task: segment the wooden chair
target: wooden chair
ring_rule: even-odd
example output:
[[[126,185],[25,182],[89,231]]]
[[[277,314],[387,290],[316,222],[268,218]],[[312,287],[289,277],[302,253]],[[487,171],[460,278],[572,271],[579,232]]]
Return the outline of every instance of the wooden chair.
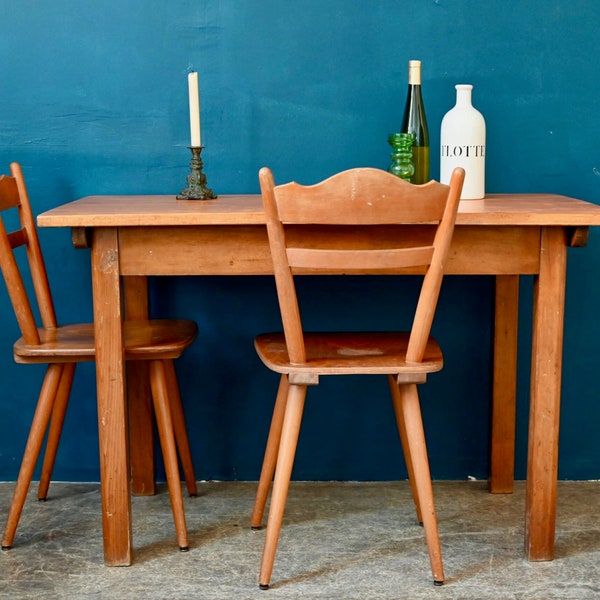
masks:
[[[417,387],[426,381],[428,373],[439,371],[443,365],[442,351],[430,334],[464,179],[464,170],[455,169],[449,186],[433,181],[417,187],[386,172],[370,168],[347,170],[313,186],[303,186],[294,182],[276,186],[271,171],[263,167],[259,175],[284,333],[262,334],[255,339],[255,347],[263,363],[281,376],[251,522],[254,528],[260,527],[272,479],[275,472],[259,580],[262,590],[269,587],[287,497],[307,388],[318,384],[320,375],[379,374],[387,376],[419,521],[424,525],[434,583],[441,586],[444,576],[435,509]],[[331,274],[406,273],[425,273],[410,332],[383,332],[321,333],[303,332],[293,276],[304,272]],[[431,225],[424,231],[423,223]]]
[[[38,492],[39,500],[46,499],[77,362],[95,361],[94,325],[90,324],[58,325],[48,279],[22,171],[19,164],[13,162],[10,166],[11,176],[0,175],[0,266],[22,335],[14,346],[14,358],[17,363],[28,364],[46,363],[47,367],[20,469],[1,544],[4,551],[11,548],[46,430],[48,434]],[[177,450],[180,457],[189,495],[197,495],[196,483],[173,362],[192,344],[197,334],[197,324],[186,319],[125,322],[125,359],[132,361],[147,361],[154,407],[165,466],[178,544],[182,551],[188,550],[188,539],[179,472]],[[42,326],[37,325],[31,303],[14,252],[19,246],[24,246]],[[8,234],[4,217],[9,208],[18,214],[18,228]]]

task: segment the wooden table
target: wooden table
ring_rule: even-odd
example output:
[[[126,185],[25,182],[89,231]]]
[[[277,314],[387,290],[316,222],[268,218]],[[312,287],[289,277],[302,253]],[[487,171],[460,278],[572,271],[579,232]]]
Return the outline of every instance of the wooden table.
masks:
[[[105,564],[128,565],[132,562],[130,471],[134,493],[154,493],[153,458],[147,446],[151,429],[151,410],[143,373],[132,373],[129,379],[130,432],[128,428],[122,322],[122,299],[126,300],[127,319],[147,318],[147,275],[268,275],[272,270],[260,195],[222,196],[213,201],[177,201],[174,196],[91,196],[53,209],[37,217],[39,226],[71,227],[75,246],[91,246],[94,311],[97,345],[96,363]],[[514,454],[518,296],[520,275],[534,276],[532,361],[525,531],[525,555],[531,560],[552,560],[554,551],[559,420],[567,246],[585,246],[589,225],[600,225],[600,206],[561,196],[545,194],[509,194],[462,202],[446,272],[450,274],[496,275],[492,448],[490,487],[492,492],[512,491]]]

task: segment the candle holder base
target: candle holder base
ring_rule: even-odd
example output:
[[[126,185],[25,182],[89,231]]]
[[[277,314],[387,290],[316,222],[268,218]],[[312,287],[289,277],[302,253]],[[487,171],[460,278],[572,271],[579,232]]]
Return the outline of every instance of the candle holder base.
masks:
[[[183,190],[176,198],[182,200],[206,200],[218,198],[207,186],[207,179],[203,171],[203,162],[201,158],[202,145],[197,147],[189,147],[192,153],[192,157],[190,163],[190,172],[186,180],[188,187]]]

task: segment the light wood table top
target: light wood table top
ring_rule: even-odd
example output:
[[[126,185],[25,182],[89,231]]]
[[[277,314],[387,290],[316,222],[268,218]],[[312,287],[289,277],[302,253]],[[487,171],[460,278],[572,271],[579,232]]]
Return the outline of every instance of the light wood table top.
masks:
[[[190,225],[265,224],[261,195],[223,195],[214,200],[201,201],[187,200],[177,200],[175,196],[159,195],[115,195],[111,196],[89,196],[50,210],[38,216],[38,225],[44,227],[85,227],[153,225]],[[600,225],[600,206],[564,196],[549,194],[492,194],[481,200],[461,200],[457,220],[457,225],[550,225],[575,226]]]

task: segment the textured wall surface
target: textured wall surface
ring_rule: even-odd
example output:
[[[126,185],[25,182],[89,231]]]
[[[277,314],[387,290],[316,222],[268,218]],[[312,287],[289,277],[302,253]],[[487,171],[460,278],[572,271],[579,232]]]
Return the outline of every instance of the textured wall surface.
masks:
[[[600,4],[593,0],[527,0],[523,2],[447,0],[366,3],[355,0],[282,1],[150,0],[87,2],[62,0],[46,3],[25,0],[6,4],[0,24],[0,172],[7,172],[10,160],[22,162],[36,213],[89,194],[178,193],[185,184],[189,160],[187,71],[199,71],[205,168],[210,186],[218,193],[257,193],[257,169],[269,164],[278,179],[312,183],[336,171],[355,166],[388,167],[387,134],[399,128],[406,92],[407,60],[423,60],[423,93],[430,129],[433,178],[439,175],[439,127],[443,114],[454,105],[456,83],[473,83],[473,101],[487,121],[487,191],[554,192],[596,202],[600,199],[599,40]],[[178,365],[197,473],[201,479],[257,479],[277,381],[256,359],[251,341],[256,333],[280,327],[271,278],[210,278],[153,279],[151,287],[153,314],[194,318],[202,334]],[[423,388],[422,395],[433,477],[440,479],[486,478],[488,465],[492,279],[453,277],[446,280],[434,330],[445,350],[447,367]],[[302,479],[394,479],[406,476],[385,381],[335,378],[310,391],[294,475]],[[600,478],[598,385],[597,381],[600,232],[592,230],[588,247],[569,251],[559,477],[573,479]],[[2,285],[0,289],[0,441],[0,480],[15,479],[43,371],[13,364],[11,346],[18,332]],[[388,278],[352,281],[307,278],[301,285],[321,290],[327,300],[340,287],[343,299],[328,311],[323,298],[308,307],[307,321],[314,326],[335,326],[350,316],[366,327],[383,327],[393,319],[415,282]],[[99,479],[94,369],[86,364],[78,372],[55,473],[58,480],[90,481]],[[89,252],[73,250],[68,230],[41,230],[60,321],[91,319]],[[530,334],[531,281],[524,277],[519,365],[517,477],[525,476]],[[373,295],[384,309],[371,311]]]

